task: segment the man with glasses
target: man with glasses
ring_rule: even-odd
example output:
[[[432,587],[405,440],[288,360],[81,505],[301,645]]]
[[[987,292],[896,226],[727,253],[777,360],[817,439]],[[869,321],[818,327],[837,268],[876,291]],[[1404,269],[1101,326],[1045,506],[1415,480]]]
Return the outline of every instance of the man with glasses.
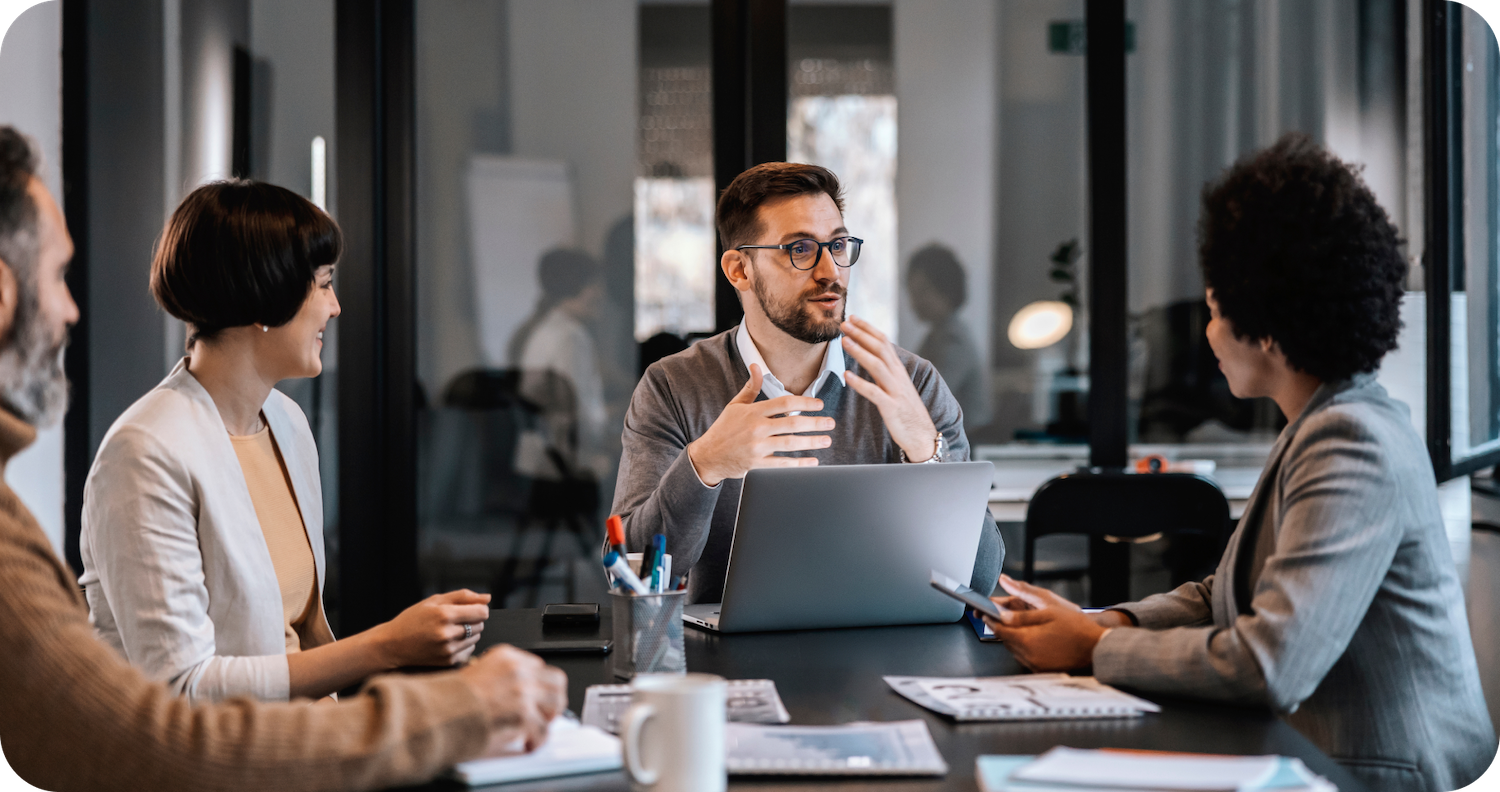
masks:
[[[624,425],[623,451],[613,511],[623,516],[630,547],[645,549],[654,533],[665,533],[675,570],[688,571],[690,602],[721,602],[742,479],[750,469],[820,465],[967,461],[969,451],[958,403],[931,363],[897,347],[867,321],[844,314],[851,269],[857,263],[862,242],[845,228],[838,177],[820,166],[769,162],[742,173],[726,188],[717,205],[716,222],[724,249],[720,268],[738,293],[745,315],[741,325],[651,365],[636,388]],[[986,512],[971,588],[984,593],[993,591],[1005,552],[992,517]]]

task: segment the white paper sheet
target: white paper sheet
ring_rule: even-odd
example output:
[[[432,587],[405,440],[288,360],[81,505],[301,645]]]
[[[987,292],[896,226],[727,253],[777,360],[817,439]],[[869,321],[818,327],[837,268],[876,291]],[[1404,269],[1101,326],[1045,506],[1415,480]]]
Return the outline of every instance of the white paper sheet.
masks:
[[[456,765],[450,774],[458,780],[473,786],[616,770],[622,767],[621,743],[619,739],[595,727],[582,725],[571,718],[559,717],[550,724],[548,739],[540,748],[529,754],[473,760]]]

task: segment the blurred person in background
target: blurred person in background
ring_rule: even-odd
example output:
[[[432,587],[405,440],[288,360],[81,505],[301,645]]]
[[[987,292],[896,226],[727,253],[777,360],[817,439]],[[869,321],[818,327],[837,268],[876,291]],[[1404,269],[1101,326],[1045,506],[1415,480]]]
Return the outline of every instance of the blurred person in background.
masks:
[[[532,316],[515,332],[510,345],[513,365],[521,371],[520,394],[541,408],[546,428],[545,447],[559,453],[567,470],[559,470],[542,446],[523,440],[517,456],[517,469],[536,478],[554,480],[580,474],[597,482],[613,473],[614,464],[606,453],[607,411],[599,356],[587,324],[604,301],[604,287],[598,262],[586,253],[571,249],[553,249],[539,259],[537,273],[542,292]]]
[[[27,782],[47,790],[361,790],[425,781],[454,763],[523,743],[529,750],[544,741],[548,724],[566,705],[566,677],[534,656],[510,647],[497,647],[457,671],[409,677],[385,675],[371,680],[360,694],[335,704],[261,703],[245,697],[221,704],[196,705],[142,674],[93,634],[85,600],[34,518],[0,476],[0,740],[7,761]],[[62,359],[69,329],[80,317],[64,279],[73,249],[62,214],[37,174],[36,160],[29,142],[11,127],[0,127],[0,466],[34,441],[37,427],[56,425],[68,406]]]
[[[914,253],[908,266],[907,287],[913,311],[919,319],[930,326],[916,353],[934,365],[963,409],[966,422],[970,425],[982,425],[988,421],[987,410],[983,408],[982,369],[977,344],[958,313],[967,300],[966,273],[952,250],[940,244],[930,244]]]

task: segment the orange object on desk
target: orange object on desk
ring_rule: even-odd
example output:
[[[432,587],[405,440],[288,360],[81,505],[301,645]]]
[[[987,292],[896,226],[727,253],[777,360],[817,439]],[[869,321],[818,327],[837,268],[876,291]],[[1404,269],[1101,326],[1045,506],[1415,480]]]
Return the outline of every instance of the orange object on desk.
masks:
[[[1136,461],[1134,470],[1138,473],[1152,473],[1165,472],[1168,468],[1168,462],[1165,457],[1158,455],[1149,455]]]

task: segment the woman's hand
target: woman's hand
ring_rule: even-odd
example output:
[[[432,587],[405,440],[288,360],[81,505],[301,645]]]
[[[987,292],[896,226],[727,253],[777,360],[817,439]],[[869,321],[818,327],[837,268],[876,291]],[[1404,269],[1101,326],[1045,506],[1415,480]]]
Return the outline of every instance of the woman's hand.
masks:
[[[491,596],[464,589],[431,596],[406,609],[394,619],[374,628],[377,643],[388,667],[417,666],[456,666],[468,660],[478,642],[488,615]],[[466,638],[465,624],[470,628]]]
[[[1092,651],[1107,627],[1094,617],[1106,614],[1084,614],[1078,606],[1050,591],[1002,575],[999,583],[1012,596],[992,598],[1004,609],[1000,620],[985,616],[986,621],[1020,663],[1034,671],[1065,671],[1086,667],[1092,663]],[[1125,615],[1111,611],[1110,620]]]

